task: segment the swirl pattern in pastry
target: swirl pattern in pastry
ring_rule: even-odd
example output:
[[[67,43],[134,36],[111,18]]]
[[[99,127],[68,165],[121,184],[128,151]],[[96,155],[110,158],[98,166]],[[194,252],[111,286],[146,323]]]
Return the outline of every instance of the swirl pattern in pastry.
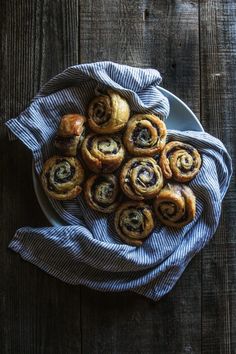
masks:
[[[84,170],[81,164],[77,159],[73,157],[69,157],[53,156],[47,160],[44,164],[41,176],[42,185],[47,195],[54,199],[61,200],[69,200],[73,199],[82,192],[81,184],[84,179]]]
[[[96,173],[108,173],[112,172],[118,168],[123,160],[125,155],[125,151],[120,137],[116,135],[111,136],[107,135],[103,135],[89,134],[85,139],[82,145],[82,155],[85,162],[90,170]]]
[[[123,167],[120,176],[120,181],[122,189],[127,196],[131,199],[136,200],[141,200],[154,198],[156,196],[163,186],[163,177],[162,172],[160,167],[157,163],[153,158],[143,157],[139,157],[130,159]]]
[[[161,152],[165,145],[166,141],[167,132],[165,123],[161,119],[156,116],[152,114],[136,114],[129,119],[126,130],[124,136],[124,144],[130,154],[137,156],[152,156]]]
[[[89,105],[88,112],[89,120],[88,118],[88,123],[90,127],[95,133],[100,134],[106,134],[115,133],[121,130],[126,124],[129,118],[130,112],[129,105],[125,98],[121,97],[118,93],[112,90],[108,90],[106,94],[98,96],[93,99]]]
[[[158,219],[166,226],[177,227],[179,228],[184,226],[191,222],[194,219],[196,211],[196,199],[192,191],[188,186],[180,184],[176,184],[168,183],[161,191],[154,201],[154,209]]]
[[[153,230],[154,226],[153,212],[150,206],[142,202],[129,201],[120,205],[115,214],[115,228],[118,234],[123,241],[128,244],[135,246],[141,246],[144,241],[150,234]]]
[[[110,213],[116,210],[119,205],[121,200],[121,196],[119,184],[118,180],[116,176],[112,174],[103,174],[101,175],[94,175],[89,178],[86,182],[84,189],[84,193],[85,199],[90,208],[100,212],[106,213]]]
[[[166,145],[161,154],[159,163],[162,169],[164,177],[167,179],[173,178],[175,180],[179,182],[187,182],[191,180],[196,176],[199,171],[201,167],[201,157],[198,151],[192,146],[188,144],[182,142],[176,141],[171,141]]]

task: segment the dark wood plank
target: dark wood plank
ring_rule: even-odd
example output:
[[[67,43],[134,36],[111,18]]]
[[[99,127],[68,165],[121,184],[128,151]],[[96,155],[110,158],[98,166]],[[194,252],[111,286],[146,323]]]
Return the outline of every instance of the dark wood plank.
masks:
[[[1,162],[0,185],[1,214],[0,219],[0,322],[0,353],[8,354],[30,353],[34,354],[81,353],[80,326],[80,287],[69,286],[49,276],[30,264],[23,261],[18,255],[6,249],[16,229],[24,225],[41,226],[48,224],[39,207],[33,190],[31,170],[31,155],[19,141],[9,142],[5,130],[0,128],[0,150]],[[0,62],[1,66],[0,107],[2,121],[19,114],[26,106],[37,91],[41,84],[66,67],[77,63],[79,56],[79,30],[78,1],[20,0],[16,2],[12,0],[3,0],[0,4],[0,31],[1,39]]]
[[[235,106],[236,96],[236,76],[235,72],[236,56],[236,30],[235,26],[236,10],[236,1],[224,0],[200,1],[201,55],[202,91],[202,113],[203,123],[207,131],[223,140],[233,159],[233,163],[235,167],[236,157],[235,131],[236,126],[235,122],[236,110]],[[236,247],[235,240],[236,234],[235,229],[236,186],[234,177],[229,191],[223,204],[223,211],[220,226],[213,240],[202,252],[202,353],[210,354],[221,353],[236,353],[236,289],[235,284],[236,276]]]
[[[108,60],[138,67],[148,67],[157,68],[163,76],[163,82],[165,87],[177,94],[199,115],[200,110],[199,99],[199,83],[200,77],[199,73],[198,30],[198,1],[179,1],[175,2],[160,0],[157,5],[155,1],[132,0],[128,2],[124,0],[116,0],[111,2],[107,0],[97,1],[89,1],[81,0],[80,48],[81,54],[81,62],[92,62],[100,60]]]
[[[13,117],[23,110],[41,86],[45,82],[68,66],[77,64],[79,60],[79,6],[78,1],[74,0],[68,2],[63,0],[52,1],[44,0],[25,1],[21,0],[17,2],[4,0],[1,3],[1,68],[2,72],[1,83],[1,111],[5,119]]]
[[[99,60],[110,60],[135,66],[159,68],[164,77],[164,86],[173,91],[182,98],[199,114],[200,108],[198,33],[198,1],[172,1],[160,0],[157,5],[156,1],[132,1],[116,0],[111,2],[107,0],[97,1],[81,0],[80,26],[81,62],[91,62]],[[82,329],[83,353],[158,353],[162,354],[175,353],[200,353],[201,349],[201,270],[200,255],[193,261],[173,291],[160,302],[155,303],[144,298],[133,294],[103,294],[83,288],[81,301],[82,309]]]

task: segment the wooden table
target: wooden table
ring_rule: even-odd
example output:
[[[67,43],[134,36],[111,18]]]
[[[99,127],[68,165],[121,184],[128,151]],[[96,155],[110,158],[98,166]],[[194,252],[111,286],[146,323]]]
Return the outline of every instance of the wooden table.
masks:
[[[236,353],[236,272],[235,213],[236,191],[234,179],[224,201],[221,221],[214,238],[191,263],[171,293],[157,303],[132,293],[114,294],[104,294],[80,286],[70,286],[46,274],[7,249],[15,230],[23,225],[42,226],[49,225],[37,203],[32,184],[30,152],[25,149],[19,141],[9,142],[5,128],[1,124],[0,155],[1,162],[0,185],[1,206],[0,217],[0,353],[5,354],[111,354],[169,354],[188,353],[223,354]],[[163,85],[186,102],[199,117],[206,131],[223,140],[232,157],[236,161],[235,137],[236,115],[236,2],[232,0],[45,0],[1,0],[0,5],[1,65],[0,110],[1,122],[17,115],[26,107],[41,85],[68,66],[79,63],[107,60],[143,67],[158,68],[163,76]]]

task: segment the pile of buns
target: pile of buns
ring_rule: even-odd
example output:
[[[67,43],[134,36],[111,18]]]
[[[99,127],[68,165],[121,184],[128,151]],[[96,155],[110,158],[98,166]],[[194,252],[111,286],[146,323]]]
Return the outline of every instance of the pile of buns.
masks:
[[[62,117],[54,141],[57,154],[48,159],[44,164],[41,176],[43,188],[49,197],[59,200],[70,200],[75,198],[83,191],[84,197],[89,207],[101,213],[110,213],[115,212],[114,222],[117,233],[124,242],[134,246],[140,246],[154,229],[156,220],[169,227],[182,227],[194,220],[196,209],[195,197],[192,191],[185,183],[191,181],[197,174],[201,167],[201,157],[198,151],[192,145],[176,141],[167,142],[167,130],[160,114],[141,113],[132,115],[130,109],[128,101],[119,93],[109,89],[107,92],[95,97],[89,104],[86,117],[79,114],[68,114]]]

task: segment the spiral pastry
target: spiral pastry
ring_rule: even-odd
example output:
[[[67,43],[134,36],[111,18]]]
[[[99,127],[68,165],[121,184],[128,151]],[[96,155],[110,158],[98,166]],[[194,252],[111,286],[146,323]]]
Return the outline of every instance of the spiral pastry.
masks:
[[[94,175],[89,178],[86,182],[84,189],[84,193],[85,199],[90,208],[105,213],[110,213],[116,210],[120,203],[121,199],[120,189],[117,177],[112,174],[105,174],[101,175]]]
[[[84,116],[77,114],[67,114],[62,117],[60,123],[57,134],[54,140],[54,145],[60,153],[65,156],[76,156],[77,152],[83,141],[85,136],[85,128],[84,124],[86,120]]]
[[[166,138],[167,132],[165,124],[161,119],[154,115],[150,114],[137,114],[132,116],[128,122],[126,130],[124,136],[124,144],[127,149],[129,153],[138,156],[152,156],[160,152],[164,147],[166,142]]]
[[[191,180],[196,176],[200,169],[201,165],[201,157],[199,153],[195,148],[188,144],[177,141],[172,141],[166,145],[161,154],[159,163],[162,169],[164,177],[167,179],[173,178],[175,180],[179,182],[187,182]]]
[[[196,204],[195,197],[192,191],[188,186],[180,184],[169,184],[164,187],[154,201],[154,207],[157,217],[164,225],[174,227],[182,227],[188,224],[194,219],[196,211]]]
[[[116,231],[122,240],[126,243],[135,246],[140,246],[153,230],[154,228],[154,224],[153,213],[151,207],[142,202],[129,201],[120,205],[115,214],[115,227]]]
[[[47,195],[54,199],[61,200],[67,200],[74,199],[82,190],[81,186],[80,186],[84,179],[84,170],[80,163],[77,159],[73,157],[69,157],[53,156],[46,161],[43,167],[41,178],[42,185]]]
[[[130,159],[123,167],[120,176],[120,183],[122,188],[124,192],[130,199],[139,200],[149,199],[155,197],[161,189],[163,185],[163,177],[161,169],[153,158],[143,157],[139,157]]]
[[[96,173],[108,173],[112,172],[118,168],[123,160],[124,159],[125,151],[120,137],[116,135],[112,136],[89,134],[85,139],[82,145],[82,150],[81,148],[83,158],[89,169]]]
[[[102,134],[114,133],[120,131],[126,124],[129,118],[130,113],[130,109],[127,101],[116,92],[108,89],[107,94],[98,96],[93,99],[89,105],[88,112],[89,117],[88,122],[90,127],[95,133]]]

